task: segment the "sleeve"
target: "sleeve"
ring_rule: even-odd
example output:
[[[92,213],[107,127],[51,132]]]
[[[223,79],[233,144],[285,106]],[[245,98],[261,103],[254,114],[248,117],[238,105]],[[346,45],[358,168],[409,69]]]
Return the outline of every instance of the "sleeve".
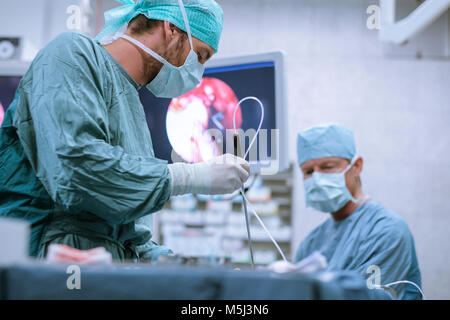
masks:
[[[412,245],[409,230],[403,223],[397,223],[394,225],[377,228],[378,231],[369,233],[368,236],[359,248],[355,256],[349,269],[355,270],[361,274],[366,276],[367,280],[374,283],[378,281],[382,285],[388,284],[400,280],[408,280],[409,272],[413,262],[413,258],[411,254]],[[411,285],[401,284],[393,288],[399,293],[399,299],[403,298],[406,290],[416,292],[417,298],[420,298],[420,293]]]
[[[161,256],[167,256],[174,253],[168,248],[159,245],[155,242],[149,239],[152,237],[153,216],[147,215],[136,220],[135,229],[137,233],[142,234],[147,234],[148,237],[144,244],[137,246],[137,250],[139,257],[139,262],[147,262],[156,261]]]
[[[85,211],[90,212],[114,224],[127,223],[160,209],[170,196],[171,182],[166,162],[152,157],[145,157],[128,154],[120,147],[109,144],[107,108],[101,82],[103,80],[98,67],[82,58],[63,59],[58,55],[47,54],[40,57],[39,63],[33,66],[34,76],[30,90],[29,99],[31,119],[18,125],[18,133],[32,126],[35,134],[33,142],[36,154],[31,157],[31,161],[38,177],[44,185],[54,202],[70,213]],[[30,141],[24,141],[25,145],[30,145]]]
[[[295,260],[294,262],[298,262],[305,258],[307,256],[306,251],[306,238],[305,240],[301,242],[298,248],[296,253]]]
[[[318,229],[316,228],[308,234],[306,238],[301,242],[297,250],[295,258],[295,262],[298,262],[307,257],[311,255],[316,249],[315,250],[315,245],[314,243],[317,237]]]

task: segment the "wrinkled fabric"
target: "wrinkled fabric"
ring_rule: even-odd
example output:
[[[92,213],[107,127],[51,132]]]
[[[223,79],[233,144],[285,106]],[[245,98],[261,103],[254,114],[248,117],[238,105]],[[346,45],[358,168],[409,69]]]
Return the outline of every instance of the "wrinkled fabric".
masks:
[[[358,272],[368,279],[373,273],[369,267],[375,265],[380,268],[380,285],[386,284],[400,280],[409,280],[421,286],[421,277],[415,250],[413,237],[405,221],[400,217],[376,201],[370,201],[360,205],[349,217],[340,221],[335,221],[331,217],[312,231],[300,245],[296,257],[296,261],[303,259],[317,250],[327,258],[329,271],[350,270]],[[392,287],[398,294],[399,299],[421,299],[420,292],[412,285],[399,284]]]
[[[150,240],[143,244],[136,247],[136,251],[140,262],[148,262],[157,261],[160,256],[167,256],[173,254],[172,250],[164,246],[160,245],[155,242]],[[147,215],[139,219],[136,225],[136,232],[144,234],[148,233],[152,235],[153,220],[151,215]]]
[[[66,245],[72,248],[83,248],[83,250],[90,250],[101,247],[107,250],[111,254],[113,261],[130,261],[136,259],[136,255],[133,251],[128,249],[124,250],[115,244],[115,243],[108,240],[96,238],[87,238],[79,235],[69,234],[65,234],[55,238],[50,242],[45,243],[41,246],[36,258],[45,259],[49,250],[50,244],[57,244]]]
[[[356,147],[353,132],[350,130],[338,124],[322,124],[299,132],[297,138],[297,149],[298,163],[300,166],[304,163],[310,160],[327,157],[338,157],[351,160],[356,156]]]
[[[103,43],[111,42],[119,36],[113,36],[117,31],[122,30],[124,25],[128,24],[132,19],[141,14],[145,15],[149,19],[168,21],[187,33],[187,29],[181,12],[180,5],[178,0],[138,0],[136,3],[131,0],[116,0],[124,5],[105,12],[105,27],[95,38]],[[213,0],[183,0],[189,22],[189,26],[193,36],[209,45],[217,52],[221,34],[223,27],[223,12],[221,7]]]
[[[166,161],[155,159],[152,143],[143,108],[137,91],[140,87],[105,49],[92,39],[77,33],[64,33],[56,38],[38,54],[20,83],[13,102],[6,113],[4,122],[0,130],[0,215],[28,220],[32,224],[30,254],[36,256],[43,245],[68,234],[78,235],[88,239],[95,238],[105,239],[121,250],[130,250],[136,253],[136,246],[145,244],[152,237],[149,230],[136,231],[136,220],[160,209],[170,197],[171,183]],[[89,249],[85,245],[81,242],[79,249]],[[62,240],[58,243],[69,244]]]

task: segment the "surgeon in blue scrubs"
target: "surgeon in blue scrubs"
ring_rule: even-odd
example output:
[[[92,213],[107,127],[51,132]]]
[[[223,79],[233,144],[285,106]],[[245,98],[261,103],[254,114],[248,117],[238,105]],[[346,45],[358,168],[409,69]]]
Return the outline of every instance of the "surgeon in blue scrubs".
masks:
[[[380,285],[384,285],[401,280],[407,280],[421,286],[421,277],[415,250],[414,240],[406,222],[399,216],[380,203],[372,199],[363,192],[360,177],[363,167],[363,159],[357,156],[354,138],[351,130],[336,124],[325,124],[299,132],[297,140],[298,163],[303,174],[306,205],[322,212],[329,213],[330,217],[323,223],[314,229],[299,246],[296,257],[296,262],[317,251],[326,257],[329,271],[353,270],[368,278],[378,271]],[[421,294],[414,285],[401,283],[392,286],[399,299],[421,299]]]

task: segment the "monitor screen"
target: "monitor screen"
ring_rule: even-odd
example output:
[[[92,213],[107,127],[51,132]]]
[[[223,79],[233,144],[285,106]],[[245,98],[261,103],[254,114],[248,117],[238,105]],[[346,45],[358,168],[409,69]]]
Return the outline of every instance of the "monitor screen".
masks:
[[[145,88],[141,89],[139,93],[145,110],[148,125],[150,130],[156,157],[173,163],[172,150],[176,153],[176,159],[192,162],[204,161],[226,152],[228,144],[226,130],[233,129],[233,116],[235,107],[239,100],[248,96],[258,97],[264,106],[264,119],[261,128],[267,130],[267,150],[259,154],[259,138],[255,142],[250,153],[256,155],[257,159],[250,160],[266,160],[272,156],[271,145],[271,129],[276,129],[275,90],[275,67],[274,62],[260,62],[229,66],[206,68],[202,81],[195,89],[180,97],[172,99],[157,98]],[[236,129],[242,129],[245,133],[249,129],[257,130],[261,117],[261,111],[258,103],[253,100],[247,100],[240,105],[236,113]],[[245,148],[247,149],[252,135],[248,135],[245,139]],[[266,159],[260,159],[266,155]]]
[[[21,77],[17,76],[0,76],[0,127],[3,121],[4,113],[14,99],[15,92],[19,84]]]

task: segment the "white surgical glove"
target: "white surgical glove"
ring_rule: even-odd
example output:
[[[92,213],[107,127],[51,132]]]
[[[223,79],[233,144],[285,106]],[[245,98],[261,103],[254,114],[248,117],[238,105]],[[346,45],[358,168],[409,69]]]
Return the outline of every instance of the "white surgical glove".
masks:
[[[192,164],[184,163],[179,163],[169,164],[168,168],[171,175],[172,187],[172,191],[171,195],[180,195],[189,193],[215,195],[218,194],[228,194],[233,192],[242,187],[245,182],[248,178],[250,173],[250,168],[248,162],[241,158],[229,154],[225,154],[204,162]]]

